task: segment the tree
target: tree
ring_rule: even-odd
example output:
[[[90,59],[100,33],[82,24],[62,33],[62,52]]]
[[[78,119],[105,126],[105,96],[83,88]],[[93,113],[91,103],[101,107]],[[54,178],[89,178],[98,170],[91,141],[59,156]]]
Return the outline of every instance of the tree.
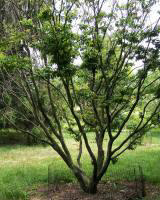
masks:
[[[9,113],[7,114],[13,119],[11,120],[16,122],[21,127],[26,127],[31,130],[36,131],[39,135],[40,133],[34,128],[33,123],[36,123],[28,111],[25,107],[17,104],[15,96],[19,96],[19,98],[23,98],[21,95],[21,93],[17,87],[15,83],[9,80],[12,76],[14,72],[14,70],[10,70],[9,72],[1,68],[0,77],[0,85],[3,87],[0,87],[1,90],[0,95],[1,100],[0,103],[0,108],[2,116],[1,115],[0,122],[0,126],[6,134],[7,135],[5,139],[12,140],[12,134],[8,134],[9,132],[8,128],[14,129],[12,128],[14,128],[11,123],[3,117],[4,110],[6,111],[5,114]],[[28,1],[1,1],[0,4],[0,11],[1,9],[0,16],[1,21],[0,32],[1,36],[7,37],[9,34],[8,29],[14,29],[14,25],[18,23],[22,16],[28,18],[36,12],[38,11],[38,4],[39,6],[42,2],[41,1],[37,2],[36,1],[32,2]],[[12,42],[16,42],[17,41],[18,46],[14,45],[16,44],[11,45],[5,40],[2,46],[2,53],[5,49],[6,56],[7,55],[11,62],[15,62],[16,58],[16,53],[17,53],[22,56],[26,55],[25,51],[23,51],[23,44],[19,44],[19,35],[14,34],[14,30],[10,34],[12,34]],[[37,141],[33,140],[30,135],[23,136],[18,138],[18,133],[17,136],[17,141],[20,142],[29,144],[37,143]],[[5,93],[3,90],[4,87],[10,87],[8,86],[12,87],[12,96]],[[21,117],[19,113],[25,113],[26,116],[33,122],[32,124],[27,122],[26,120]],[[1,53],[0,55],[3,59],[4,55],[5,54]],[[3,142],[3,135],[2,133],[1,142],[2,144]],[[8,109],[8,107],[12,107],[12,109]],[[16,134],[15,133],[14,138],[16,138]],[[25,98],[24,101],[25,103]]]
[[[73,173],[79,182],[81,187],[85,192],[92,193],[96,193],[97,189],[97,185],[107,170],[111,162],[115,163],[120,155],[128,149],[133,149],[137,141],[152,124],[152,119],[159,114],[160,104],[160,95],[159,91],[160,79],[160,75],[150,81],[150,76],[159,73],[159,54],[160,42],[158,38],[160,30],[158,25],[159,19],[152,25],[146,24],[147,18],[156,2],[157,1],[133,0],[128,1],[124,4],[120,4],[115,0],[109,7],[106,1],[102,0],[66,1],[59,1],[50,0],[39,3],[37,12],[33,12],[37,1],[30,1],[29,7],[18,14],[17,23],[13,30],[6,30],[7,34],[2,37],[1,42],[1,57],[0,62],[1,68],[7,72],[13,71],[8,80],[8,85],[13,82],[21,94],[21,98],[9,87],[3,86],[3,92],[8,95],[14,96],[22,107],[28,110],[34,121],[30,119],[24,112],[17,111],[28,123],[32,124],[43,132],[43,137],[38,136],[29,130],[24,129],[13,122],[9,115],[4,115],[17,130],[37,138],[43,142],[49,144],[61,157]],[[70,132],[79,144],[79,151],[76,163],[73,159],[65,140],[65,136],[66,132]],[[91,177],[87,176],[80,160],[82,152],[82,145],[85,145],[89,155],[93,169]],[[32,58],[31,52],[32,48],[41,53],[41,58],[44,62],[43,67],[36,66]],[[133,126],[130,126],[129,133],[119,145],[115,147],[114,143],[132,122],[133,116],[137,116]],[[88,136],[90,130],[95,137],[95,142],[97,145],[97,149],[92,149]],[[82,60],[82,64],[77,66],[73,63],[79,55]],[[104,137],[108,138],[106,147],[104,147]],[[137,61],[141,61],[141,66],[137,71],[138,65]],[[10,55],[6,54],[10,49],[14,49]],[[156,88],[152,92],[148,92],[152,87]],[[16,9],[20,8],[17,2]],[[9,108],[14,109],[12,104]],[[7,48],[5,45],[7,40]]]

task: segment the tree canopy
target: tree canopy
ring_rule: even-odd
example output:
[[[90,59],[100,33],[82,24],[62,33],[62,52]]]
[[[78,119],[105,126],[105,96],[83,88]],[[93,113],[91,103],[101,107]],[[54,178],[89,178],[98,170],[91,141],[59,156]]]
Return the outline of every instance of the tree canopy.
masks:
[[[61,157],[74,174],[85,192],[92,193],[97,192],[97,185],[107,170],[111,162],[115,163],[118,157],[128,149],[134,149],[139,138],[152,126],[156,124],[160,109],[160,60],[159,56],[160,44],[159,35],[160,29],[158,17],[152,25],[147,22],[156,0],[129,0],[124,3],[117,1],[93,0],[70,1],[60,0],[46,0],[38,1],[34,0],[22,1],[1,1],[0,7],[1,13],[0,46],[1,94],[4,105],[2,110],[3,118],[8,120],[17,131],[30,135],[51,146]],[[69,147],[66,142],[66,134],[72,135],[79,144],[79,150],[76,163],[73,159]],[[93,168],[91,177],[87,177],[81,158],[83,146],[87,149]],[[93,150],[89,138],[90,134],[94,135],[97,148]],[[125,138],[117,147],[115,143],[122,134]],[[34,131],[30,127],[39,128],[41,135]],[[12,8],[12,14],[8,15],[9,8]],[[107,144],[103,141],[107,137]],[[22,127],[22,122],[27,125]],[[81,61],[77,64],[77,59]],[[128,130],[128,134],[123,133]]]

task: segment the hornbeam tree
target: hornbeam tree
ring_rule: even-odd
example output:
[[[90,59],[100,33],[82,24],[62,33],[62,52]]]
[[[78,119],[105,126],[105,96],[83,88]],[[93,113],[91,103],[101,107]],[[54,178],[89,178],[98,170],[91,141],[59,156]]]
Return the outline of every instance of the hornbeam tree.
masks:
[[[19,1],[9,0],[14,16],[14,27],[11,19],[9,23],[3,16],[3,32],[0,43],[0,60],[1,74],[8,74],[8,79],[4,79],[5,84],[1,85],[2,97],[10,96],[15,98],[18,103],[13,105],[5,101],[7,113],[3,109],[3,115],[20,133],[24,133],[36,138],[52,147],[60,156],[76,177],[82,189],[88,193],[96,193],[98,184],[108,168],[111,162],[115,163],[120,155],[129,149],[134,149],[139,138],[150,128],[160,112],[160,79],[159,70],[160,63],[159,56],[160,42],[158,38],[160,30],[159,23],[159,18],[155,19],[151,25],[148,19],[152,17],[152,7],[156,5],[156,0],[129,0],[124,2],[99,0],[83,0],[79,1],[71,0],[63,0],[33,1]],[[41,130],[41,134],[37,134],[20,126],[9,115],[10,111],[18,114],[14,115]],[[69,132],[80,146],[77,155],[77,160],[73,159],[70,147],[65,136]],[[83,147],[87,150],[92,166],[91,176],[87,175],[81,159]],[[91,145],[89,134],[93,136],[96,148]],[[123,140],[117,145],[116,141],[123,135]],[[37,57],[33,56],[33,52],[37,52]],[[17,109],[17,104],[21,107],[22,109]],[[36,65],[38,58],[40,65]],[[124,133],[128,128],[128,134]]]

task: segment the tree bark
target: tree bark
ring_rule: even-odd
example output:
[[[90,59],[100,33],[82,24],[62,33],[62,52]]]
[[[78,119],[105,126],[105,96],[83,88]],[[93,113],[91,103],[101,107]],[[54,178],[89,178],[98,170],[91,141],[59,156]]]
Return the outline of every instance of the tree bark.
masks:
[[[80,185],[81,189],[85,192],[90,194],[94,194],[97,193],[97,188],[98,182],[93,179],[89,180],[88,178],[84,173],[84,172],[79,169],[80,168],[74,167],[73,170],[74,174],[76,177]]]

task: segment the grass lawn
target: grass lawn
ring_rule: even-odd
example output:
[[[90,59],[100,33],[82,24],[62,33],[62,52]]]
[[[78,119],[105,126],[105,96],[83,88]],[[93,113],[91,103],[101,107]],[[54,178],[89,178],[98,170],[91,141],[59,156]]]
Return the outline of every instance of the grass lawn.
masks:
[[[74,182],[76,181],[74,177],[64,163],[54,151],[50,147],[36,146],[32,147],[20,146],[7,146],[3,147],[0,147],[0,200],[28,200],[28,190],[36,188],[40,185],[44,184],[48,185],[48,181],[52,183],[58,182]],[[153,183],[160,184],[160,175],[159,171],[160,161],[160,139],[156,135],[157,139],[152,138],[152,144],[153,141],[159,145],[150,145],[142,146],[138,147],[135,151],[128,151],[120,157],[117,163],[111,165],[103,180],[120,180],[124,179],[130,180],[134,179],[134,168],[138,169],[139,164],[142,168],[147,181]],[[82,159],[83,166],[88,174],[91,170],[90,165],[90,161],[86,159],[86,151]],[[78,147],[72,139],[68,139],[68,143],[73,153],[76,160],[76,151]],[[149,140],[144,139],[145,144],[148,144]]]

